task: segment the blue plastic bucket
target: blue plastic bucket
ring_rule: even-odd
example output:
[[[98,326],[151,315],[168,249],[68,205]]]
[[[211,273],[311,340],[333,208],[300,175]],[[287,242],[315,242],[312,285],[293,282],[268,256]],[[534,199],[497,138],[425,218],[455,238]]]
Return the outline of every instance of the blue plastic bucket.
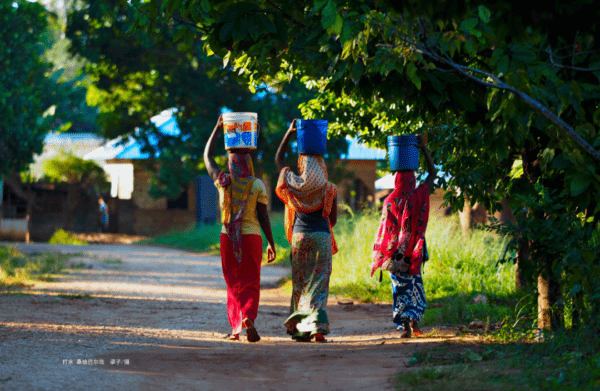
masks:
[[[402,135],[400,136],[388,136],[388,142],[389,166],[391,171],[409,170],[413,171],[417,170],[419,165],[418,156],[419,158],[417,144],[418,144],[417,136],[411,135]]]
[[[303,154],[325,154],[327,143],[328,120],[296,120],[297,139],[298,153]]]

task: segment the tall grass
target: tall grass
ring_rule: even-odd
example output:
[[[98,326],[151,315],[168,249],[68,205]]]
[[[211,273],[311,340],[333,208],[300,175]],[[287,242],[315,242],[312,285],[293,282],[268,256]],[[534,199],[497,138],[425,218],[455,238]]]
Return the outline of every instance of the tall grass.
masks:
[[[469,236],[463,236],[457,220],[453,218],[440,218],[431,216],[426,235],[430,259],[423,267],[423,276],[426,294],[429,303],[435,303],[438,308],[428,310],[425,322],[444,323],[458,323],[476,319],[486,320],[488,316],[494,321],[512,313],[519,298],[515,293],[514,266],[506,264],[497,265],[497,261],[501,258],[505,247],[503,239],[481,230],[474,230]],[[333,270],[330,285],[332,294],[352,297],[367,302],[392,302],[390,274],[384,271],[382,283],[378,283],[379,271],[371,278],[370,267],[374,238],[378,229],[380,216],[378,212],[367,212],[351,217],[342,218],[334,230],[340,252],[333,257]],[[480,293],[486,296],[487,304],[474,304],[471,299]]]
[[[61,271],[69,257],[68,255],[53,253],[44,253],[31,256],[26,255],[20,252],[13,246],[0,246],[0,290],[16,288],[27,286],[27,281],[39,280],[48,281],[52,280],[53,275]]]

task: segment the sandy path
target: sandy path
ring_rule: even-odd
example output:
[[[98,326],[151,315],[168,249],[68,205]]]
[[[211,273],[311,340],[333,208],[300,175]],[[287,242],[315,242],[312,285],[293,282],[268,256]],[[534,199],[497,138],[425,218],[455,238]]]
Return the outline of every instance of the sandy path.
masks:
[[[414,351],[432,343],[453,339],[453,333],[438,337],[400,340],[390,321],[391,305],[338,305],[336,298],[330,298],[328,310],[332,331],[327,344],[296,343],[287,336],[282,325],[289,311],[289,298],[273,285],[290,270],[277,267],[263,267],[261,304],[256,325],[263,339],[257,344],[227,341],[222,338],[230,331],[225,312],[225,289],[218,257],[156,247],[124,245],[55,246],[43,244],[22,245],[18,247],[25,252],[56,251],[67,253],[84,253],[72,259],[72,263],[86,265],[57,282],[35,284],[32,296],[0,296],[0,390],[51,390],[60,389],[111,390],[240,390],[383,390],[391,388],[390,378],[403,369]],[[94,295],[94,299],[59,297],[59,293]]]

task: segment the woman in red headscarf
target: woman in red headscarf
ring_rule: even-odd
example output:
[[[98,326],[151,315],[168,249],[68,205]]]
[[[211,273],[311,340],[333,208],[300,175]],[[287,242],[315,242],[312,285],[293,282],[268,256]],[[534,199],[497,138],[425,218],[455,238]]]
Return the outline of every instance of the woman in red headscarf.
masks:
[[[220,117],[205,148],[204,159],[208,171],[220,194],[223,227],[221,232],[220,245],[223,272],[227,287],[227,303],[228,317],[232,330],[229,339],[238,340],[241,329],[246,328],[248,342],[259,342],[260,337],[254,325],[258,309],[260,289],[260,273],[263,247],[260,232],[261,227],[268,241],[267,259],[270,264],[276,257],[275,248],[267,208],[268,197],[263,182],[254,176],[252,161],[248,151],[243,149],[230,149],[228,158],[229,174],[221,172],[213,157],[219,130],[222,126],[222,117]]]
[[[395,182],[395,189],[384,199],[381,221],[374,247],[373,260],[371,267],[371,276],[378,267],[391,273],[393,300],[393,320],[398,328],[403,330],[402,338],[411,337],[412,331],[419,335],[418,323],[423,317],[426,305],[425,295],[421,273],[421,264],[428,258],[425,242],[425,235],[429,214],[429,195],[432,190],[436,171],[433,161],[422,137],[418,135],[418,146],[424,153],[428,168],[428,175],[424,183],[416,187],[416,179],[413,171],[400,171],[396,173]]]
[[[326,342],[324,337],[329,331],[329,323],[325,308],[327,303],[332,261],[332,255],[338,252],[332,229],[337,219],[337,187],[328,180],[326,167],[323,157],[319,155],[300,155],[298,161],[298,175],[294,174],[290,168],[285,166],[284,160],[288,142],[295,129],[295,119],[290,126],[277,152],[275,160],[280,173],[276,191],[277,196],[285,203],[285,230],[292,249],[291,257],[293,290],[291,302],[290,315],[285,323],[288,332],[295,340],[307,342],[314,337],[317,342]]]

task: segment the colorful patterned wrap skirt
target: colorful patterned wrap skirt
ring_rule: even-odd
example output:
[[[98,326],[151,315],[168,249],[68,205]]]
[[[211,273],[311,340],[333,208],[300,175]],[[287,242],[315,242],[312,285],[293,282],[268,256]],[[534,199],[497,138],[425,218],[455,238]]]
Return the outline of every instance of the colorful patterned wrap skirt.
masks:
[[[399,327],[406,321],[414,320],[418,322],[423,318],[426,305],[426,300],[422,276],[421,273],[414,275],[407,273],[396,272],[395,274],[391,273],[391,278],[393,298],[393,321]]]
[[[324,232],[310,232],[308,233],[294,233],[292,237],[292,251],[291,256],[293,289],[291,301],[290,315],[285,323],[288,333],[292,335],[294,339],[306,339],[318,333],[325,335],[329,333],[329,323],[325,308],[327,303],[332,264],[332,253],[331,234]]]

